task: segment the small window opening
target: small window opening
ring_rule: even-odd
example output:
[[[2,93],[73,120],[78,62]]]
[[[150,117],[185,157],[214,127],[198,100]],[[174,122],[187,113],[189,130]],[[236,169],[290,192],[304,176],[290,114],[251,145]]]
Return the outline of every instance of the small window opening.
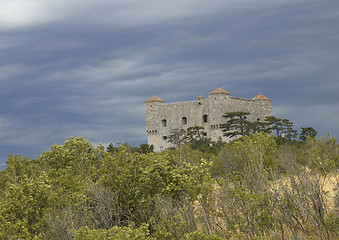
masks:
[[[260,118],[257,118],[257,122],[261,121],[260,120]]]
[[[203,122],[206,123],[208,122],[208,115],[203,115]]]
[[[167,140],[167,136],[163,136],[163,140]]]
[[[182,119],[182,125],[187,125],[187,119],[188,118],[184,117]]]
[[[167,122],[166,119],[163,119],[162,122],[162,126],[165,127],[167,126]]]

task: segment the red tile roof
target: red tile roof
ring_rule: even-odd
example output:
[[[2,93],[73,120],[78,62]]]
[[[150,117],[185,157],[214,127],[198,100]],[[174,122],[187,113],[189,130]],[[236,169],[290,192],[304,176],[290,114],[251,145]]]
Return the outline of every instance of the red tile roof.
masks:
[[[164,100],[159,98],[155,96],[151,98],[146,100],[145,103],[148,102],[166,102]]]
[[[218,94],[216,93],[228,94],[229,96],[230,93],[220,88],[217,88],[217,89],[209,93],[210,94]]]
[[[271,100],[260,93],[255,97],[251,99],[254,100],[266,100],[270,101]]]

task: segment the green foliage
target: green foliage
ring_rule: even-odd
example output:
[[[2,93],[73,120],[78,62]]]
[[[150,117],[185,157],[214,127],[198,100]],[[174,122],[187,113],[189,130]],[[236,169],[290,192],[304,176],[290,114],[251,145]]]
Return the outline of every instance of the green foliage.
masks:
[[[42,153],[38,160],[48,170],[70,169],[73,173],[73,175],[80,175],[85,179],[90,177],[95,178],[96,169],[100,164],[100,160],[108,153],[104,151],[104,146],[100,145],[94,149],[93,145],[89,141],[82,138],[73,137],[65,140],[65,143],[62,145],[53,145],[50,150]]]
[[[251,134],[261,132],[268,133],[272,130],[269,127],[270,123],[268,122],[262,122],[258,121],[254,122],[251,122],[247,120],[247,116],[251,114],[248,112],[229,112],[223,115],[227,120],[226,123],[221,125],[223,135],[231,138],[236,137],[247,136]]]
[[[250,130],[249,128],[250,122],[248,121],[246,116],[250,115],[250,113],[248,112],[229,112],[223,115],[223,117],[227,119],[227,123],[221,125],[223,135],[231,138],[241,136],[248,135],[250,134]]]
[[[283,119],[277,118],[273,116],[269,116],[265,118],[265,120],[268,124],[270,127],[266,129],[268,133],[269,132],[271,131],[275,132],[276,139],[279,144],[282,144],[286,142],[290,142],[297,137],[298,133],[298,131],[294,130],[293,127],[293,122],[292,122],[287,119]]]
[[[266,176],[272,172],[278,166],[278,162],[274,157],[276,150],[277,145],[273,139],[273,137],[265,133],[256,133],[251,135],[242,137],[242,138],[233,142],[226,147],[220,156],[219,162],[215,160],[215,164],[218,166],[217,168],[223,167],[226,174],[236,171],[255,172],[260,171],[260,174],[264,174]]]
[[[215,235],[208,235],[198,230],[189,231],[189,227],[187,222],[178,215],[173,215],[170,219],[162,218],[157,222],[153,219],[150,220],[153,226],[153,231],[152,236],[154,239],[169,240],[219,240],[220,238]]]
[[[336,138],[323,138],[319,140],[314,138],[308,137],[306,142],[303,146],[303,151],[300,157],[302,161],[308,165],[313,171],[317,171],[325,175],[329,174],[329,173],[338,169],[339,163],[339,150]]]
[[[28,177],[26,175],[22,175],[20,181],[15,183],[8,183],[6,186],[6,191],[0,201],[0,238],[3,239],[26,239],[31,239],[39,234],[41,230],[46,224],[44,220],[43,216],[48,206],[49,197],[51,193],[51,186],[47,178],[46,174],[42,173],[41,175],[34,178]]]
[[[269,194],[264,192],[261,193],[253,192],[245,187],[244,186],[240,186],[238,182],[232,182],[236,179],[240,179],[235,176],[230,176],[231,184],[223,186],[223,193],[221,196],[224,200],[220,207],[221,207],[223,213],[222,217],[226,217],[231,236],[235,234],[240,230],[245,236],[249,236],[252,238],[269,234],[269,230],[275,230],[275,219],[271,214],[274,207],[270,200]]]
[[[168,142],[173,144],[174,146],[179,148],[180,150],[182,145],[186,140],[186,131],[183,129],[174,129],[170,132],[172,133],[168,136],[167,135],[167,140]]]
[[[194,126],[196,127],[189,127],[187,130],[186,137],[186,141],[190,143],[190,144],[194,144],[201,141],[205,139],[205,135],[204,128],[199,126]]]
[[[183,239],[184,240],[220,240],[221,238],[217,236],[213,235],[207,235],[198,231],[193,232],[187,233],[186,233]]]
[[[119,150],[119,148],[118,147],[114,147],[114,146],[111,142],[107,147],[107,152],[112,153],[118,152]]]
[[[283,130],[282,133],[283,133],[285,138],[289,141],[293,140],[292,139],[297,137],[297,131],[293,129],[293,123],[291,122],[287,119],[283,119],[282,122],[282,126]]]
[[[276,131],[276,135],[274,136],[279,137],[281,137],[281,134],[283,130],[283,126],[282,119],[281,119],[273,116],[269,116],[265,118],[265,122],[266,120],[270,125],[271,126],[270,129],[274,131]]]
[[[145,144],[141,144],[140,147],[140,152],[145,154],[152,153],[154,150],[154,146],[152,145]]]
[[[307,127],[303,128],[302,126],[301,130],[302,130],[299,136],[300,141],[305,142],[307,139],[307,137],[315,138],[317,134],[317,131],[312,127]]]
[[[158,196],[169,196],[172,198],[179,199],[183,196],[188,196],[194,201],[201,192],[208,188],[212,191],[212,181],[206,169],[202,169],[185,162],[180,162],[165,153],[161,154],[151,154],[143,155],[136,153],[133,154],[127,153],[122,146],[120,150],[116,155],[106,157],[102,161],[102,169],[99,171],[101,176],[99,180],[106,187],[110,186],[112,191],[118,191],[119,201],[122,205],[122,215],[124,220],[133,221],[137,223],[149,219],[152,214],[154,203],[154,198]]]
[[[329,213],[327,216],[325,225],[327,226],[329,231],[333,233],[334,237],[335,237],[339,238],[339,227],[338,229],[339,223],[339,215],[334,213]]]
[[[131,240],[138,240],[155,239],[149,236],[148,224],[142,224],[139,228],[135,228],[131,225],[127,227],[119,227],[115,226],[109,229],[89,229],[88,227],[84,227],[78,230],[75,234],[75,240],[122,240],[126,239]]]
[[[117,148],[106,151],[102,145],[96,147],[82,138],[68,138],[63,145],[53,145],[50,150],[42,153],[40,157],[34,160],[19,156],[9,156],[6,170],[0,172],[0,239],[149,239],[206,240],[229,239],[337,239],[339,235],[338,228],[338,185],[339,147],[335,138],[317,139],[309,137],[302,143],[285,140],[289,143],[277,145],[276,138],[262,132],[246,135],[228,144],[215,142],[210,148],[208,139],[204,138],[200,127],[187,130],[188,142],[180,145],[180,149],[166,150],[159,153],[153,153],[150,145],[143,145],[137,148],[124,144]]]

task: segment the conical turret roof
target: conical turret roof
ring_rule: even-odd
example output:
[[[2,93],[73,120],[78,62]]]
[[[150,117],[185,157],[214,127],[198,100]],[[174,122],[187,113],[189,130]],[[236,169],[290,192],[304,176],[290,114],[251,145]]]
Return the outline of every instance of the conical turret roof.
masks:
[[[271,100],[260,93],[255,97],[251,99],[254,100],[266,100],[270,101]]]
[[[145,103],[148,102],[166,102],[164,100],[159,98],[155,96],[151,98],[146,100]]]
[[[217,89],[209,93],[210,94],[220,94],[218,93],[224,94],[228,94],[229,96],[230,93],[226,91],[221,88],[217,88]]]

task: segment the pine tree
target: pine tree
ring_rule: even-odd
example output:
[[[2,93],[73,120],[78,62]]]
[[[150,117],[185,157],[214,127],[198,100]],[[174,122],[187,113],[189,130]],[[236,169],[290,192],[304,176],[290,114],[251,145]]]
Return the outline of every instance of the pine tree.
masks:
[[[287,119],[283,119],[282,122],[283,131],[281,132],[285,135],[285,139],[286,138],[290,141],[293,139],[291,138],[296,138],[298,133],[297,134],[297,130],[294,130],[293,127],[293,122],[291,122]]]
[[[250,123],[247,119],[247,116],[251,114],[248,112],[229,112],[223,115],[223,117],[227,119],[227,123],[223,124],[221,124],[221,128],[224,136],[230,137],[231,138],[241,136],[248,135],[251,133],[250,128]]]
[[[273,116],[269,116],[265,118],[265,121],[267,121],[271,127],[269,128],[273,131],[276,131],[276,137],[281,137],[281,136],[283,129],[283,124],[281,119]]]
[[[312,127],[307,127],[303,128],[302,126],[301,131],[299,138],[301,142],[302,140],[303,142],[306,141],[307,137],[308,136],[313,138],[317,135],[317,131]]]

